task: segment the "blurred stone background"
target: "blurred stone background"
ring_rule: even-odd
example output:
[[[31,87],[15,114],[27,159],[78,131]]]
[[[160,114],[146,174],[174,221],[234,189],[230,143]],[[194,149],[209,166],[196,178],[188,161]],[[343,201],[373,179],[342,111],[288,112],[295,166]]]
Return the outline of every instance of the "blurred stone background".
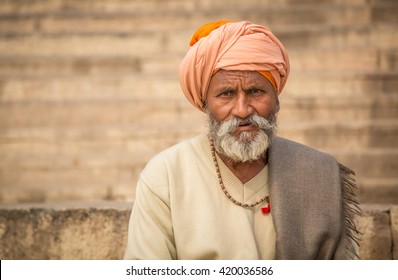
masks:
[[[206,131],[205,118],[183,96],[177,76],[178,65],[188,49],[188,43],[193,32],[204,23],[218,19],[247,20],[269,27],[284,44],[290,55],[292,71],[285,90],[281,96],[279,135],[292,139],[330,153],[343,163],[356,171],[360,198],[366,212],[359,222],[365,234],[360,256],[365,259],[398,259],[398,222],[397,218],[398,188],[398,0],[244,0],[25,0],[0,0],[0,259],[118,259],[123,255],[128,216],[134,199],[135,181],[149,158],[173,144]]]

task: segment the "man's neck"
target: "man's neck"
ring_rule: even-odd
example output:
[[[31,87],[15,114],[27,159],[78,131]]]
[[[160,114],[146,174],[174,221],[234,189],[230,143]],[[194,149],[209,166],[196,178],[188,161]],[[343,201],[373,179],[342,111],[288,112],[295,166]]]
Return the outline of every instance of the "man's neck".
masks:
[[[262,157],[259,159],[255,161],[239,162],[235,162],[226,156],[222,154],[217,152],[218,155],[225,164],[242,183],[244,184],[251,180],[253,178],[264,168],[267,163],[267,157]]]

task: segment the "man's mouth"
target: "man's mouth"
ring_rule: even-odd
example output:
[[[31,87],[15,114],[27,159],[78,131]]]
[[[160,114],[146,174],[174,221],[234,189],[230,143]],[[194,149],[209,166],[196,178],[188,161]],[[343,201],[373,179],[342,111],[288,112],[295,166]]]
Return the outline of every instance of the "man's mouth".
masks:
[[[249,121],[245,120],[240,122],[239,123],[237,129],[236,127],[236,132],[239,133],[241,132],[248,131],[246,132],[258,130],[258,126]]]
[[[251,122],[247,121],[241,121],[238,126],[241,127],[248,126],[252,125]]]

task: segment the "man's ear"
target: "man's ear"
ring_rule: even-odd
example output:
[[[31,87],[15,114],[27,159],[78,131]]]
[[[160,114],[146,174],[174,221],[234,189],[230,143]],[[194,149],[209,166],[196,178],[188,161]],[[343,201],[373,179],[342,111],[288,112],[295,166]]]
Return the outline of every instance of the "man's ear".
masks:
[[[276,96],[276,102],[275,109],[275,113],[278,113],[280,109],[280,105],[279,98],[280,97]]]

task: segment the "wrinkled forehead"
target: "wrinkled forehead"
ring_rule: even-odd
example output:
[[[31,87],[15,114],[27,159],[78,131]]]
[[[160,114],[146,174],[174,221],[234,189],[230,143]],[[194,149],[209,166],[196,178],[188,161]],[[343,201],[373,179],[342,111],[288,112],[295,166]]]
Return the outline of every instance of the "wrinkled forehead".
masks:
[[[229,70],[220,70],[211,77],[210,85],[215,86],[232,86],[238,83],[243,86],[258,85],[267,85],[268,81],[265,77],[256,71],[251,71]]]

